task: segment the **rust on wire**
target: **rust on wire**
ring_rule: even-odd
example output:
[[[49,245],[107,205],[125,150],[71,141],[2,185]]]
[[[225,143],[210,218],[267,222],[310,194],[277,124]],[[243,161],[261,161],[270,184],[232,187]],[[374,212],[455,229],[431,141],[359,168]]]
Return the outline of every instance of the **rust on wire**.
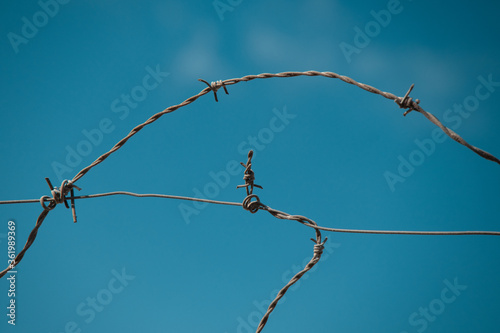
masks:
[[[414,102],[409,96],[414,87],[414,84],[412,84],[407,92],[403,98],[398,98],[394,100],[400,107],[404,109],[409,109],[408,110],[404,112],[403,116],[405,116],[409,113],[414,110],[416,110],[416,108],[414,105],[414,103],[418,105],[420,102],[420,100],[416,98]]]
[[[218,102],[217,94],[217,90],[222,86],[226,94],[228,94],[227,88],[226,87],[224,83],[220,80],[215,82],[211,82],[211,84],[210,84],[206,81],[202,79],[198,79],[198,81],[205,83],[212,92],[213,90],[215,101]]]
[[[154,122],[164,115],[175,111],[194,102],[202,96],[213,90],[216,101],[218,101],[216,92],[220,87],[224,87],[226,93],[228,94],[226,86],[257,79],[280,78],[285,78],[303,76],[320,76],[337,79],[360,88],[371,93],[377,94],[385,98],[393,100],[401,106],[401,103],[404,98],[399,97],[391,93],[382,91],[369,85],[361,83],[349,77],[330,72],[307,71],[303,72],[262,73],[257,75],[249,75],[238,78],[231,79],[209,83],[206,80],[198,79],[208,85],[208,89],[204,89],[197,94],[190,97],[181,103],[169,107],[153,115],[145,122],[133,128],[130,133],[113,146],[109,151],[100,156],[88,166],[81,170],[73,177],[72,181],[75,182],[82,177],[93,168],[102,162],[119,149],[133,136],[146,126]],[[422,109],[418,104],[417,100],[411,103],[411,108],[421,113],[428,119],[443,130],[449,136],[454,140],[470,149],[482,157],[500,164],[500,160],[494,156],[487,152],[471,145],[466,142],[457,134],[450,129],[444,126],[436,117]],[[407,105],[407,98],[403,105]]]
[[[256,205],[260,209],[271,211],[277,211],[269,207],[262,204],[258,196],[254,194],[246,197],[243,203],[237,202],[233,202],[219,201],[207,199],[172,195],[158,194],[141,194],[123,191],[110,192],[70,197],[65,199],[88,199],[105,197],[119,195],[125,195],[143,198],[159,198],[183,200],[233,206],[240,206],[247,210],[255,210]],[[296,220],[308,227],[330,232],[349,233],[378,234],[416,235],[425,235],[434,236],[439,235],[443,236],[448,235],[454,236],[461,235],[479,235],[500,236],[500,231],[413,231],[391,230],[378,230],[356,229],[329,228],[311,224],[304,220]],[[40,199],[31,199],[27,200],[8,200],[0,201],[0,204],[13,204],[36,203],[40,203]],[[44,201],[52,201],[52,198],[45,196]]]
[[[251,170],[252,162],[253,152],[251,149],[248,154],[247,164],[241,163],[245,168],[244,175],[245,185],[239,185],[237,188],[245,187],[247,191],[247,195],[242,204],[243,208],[254,214],[259,210],[266,210],[276,217],[282,219],[287,219],[307,222],[309,226],[313,227],[317,224],[313,220],[300,216],[295,216],[274,210],[261,203],[259,197],[253,193],[253,188],[256,187],[262,188],[261,186],[254,184],[255,177],[252,168]],[[322,236],[319,229],[315,228],[316,239],[311,239],[315,244],[313,250],[313,256],[307,265],[303,269],[290,279],[290,281],[280,290],[275,298],[270,304],[266,312],[263,316],[256,331],[258,333],[262,331],[266,324],[270,315],[277,305],[279,301],[285,294],[290,287],[294,284],[306,273],[316,265],[319,261],[323,252],[324,245],[328,238],[326,238],[322,242]]]
[[[261,185],[254,184],[255,177],[254,175],[254,171],[251,169],[252,165],[251,161],[253,156],[253,150],[250,150],[248,154],[248,159],[246,164],[242,162],[239,163],[245,168],[244,175],[243,179],[245,180],[245,184],[243,185],[238,185],[237,188],[246,188],[247,196],[252,194],[253,192],[254,187],[256,187],[262,189]]]
[[[55,208],[57,204],[62,203],[67,207],[65,208],[70,208],[67,201],[66,195],[71,191],[71,207],[72,211],[73,221],[75,224],[77,221],[76,216],[76,212],[74,200],[74,188],[81,190],[78,186],[74,185],[72,181],[64,180],[59,188],[53,186],[49,178],[45,178],[46,181],[51,191],[52,197],[47,196],[45,195],[40,198],[40,202],[44,210],[50,211]],[[45,201],[49,201],[48,205],[45,204]]]

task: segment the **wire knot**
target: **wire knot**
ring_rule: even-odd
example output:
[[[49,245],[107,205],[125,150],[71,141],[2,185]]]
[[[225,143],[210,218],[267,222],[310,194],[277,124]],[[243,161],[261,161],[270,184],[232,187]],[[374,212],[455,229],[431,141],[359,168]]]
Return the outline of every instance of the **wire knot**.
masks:
[[[314,249],[314,256],[317,257],[321,257],[322,254],[324,249],[324,245],[328,238],[326,237],[324,241],[320,243],[319,243],[315,240],[311,238],[312,241],[315,242]]]
[[[254,194],[250,194],[252,195],[249,195],[243,200],[242,207],[246,210],[253,214],[254,213],[255,213],[260,209],[265,207],[260,201],[259,197]],[[253,202],[252,199],[256,199]]]
[[[55,208],[57,204],[64,203],[67,209],[69,207],[66,196],[71,191],[71,205],[73,216],[73,220],[76,224],[76,214],[74,200],[74,188],[81,190],[78,186],[74,185],[72,181],[68,180],[63,180],[60,187],[54,187],[49,179],[50,178],[45,178],[48,184],[51,191],[52,197],[47,196],[43,196],[40,198],[40,202],[44,210],[50,211]],[[45,201],[49,201],[48,205],[45,204]]]
[[[213,82],[213,80],[210,84],[206,81],[202,79],[198,79],[198,81],[205,83],[208,87],[209,89],[213,91],[216,103],[217,102],[218,102],[217,94],[217,90],[222,87],[227,95],[228,93],[227,88],[222,80],[220,80]]]
[[[416,110],[416,105],[420,103],[420,100],[418,99],[413,100],[409,95],[412,90],[413,90],[414,86],[414,84],[413,83],[403,98],[399,97],[395,99],[395,101],[400,107],[404,109],[409,109],[408,110],[404,112],[403,116],[405,116],[409,113],[414,110]]]
[[[245,169],[243,179],[245,180],[245,184],[243,185],[238,185],[237,188],[241,188],[245,187],[247,192],[247,196],[251,195],[253,192],[253,188],[256,187],[262,189],[262,186],[254,184],[255,177],[254,175],[254,171],[251,169],[252,165],[251,160],[253,156],[253,150],[250,150],[248,154],[248,159],[246,164],[245,164],[241,162],[240,163]]]

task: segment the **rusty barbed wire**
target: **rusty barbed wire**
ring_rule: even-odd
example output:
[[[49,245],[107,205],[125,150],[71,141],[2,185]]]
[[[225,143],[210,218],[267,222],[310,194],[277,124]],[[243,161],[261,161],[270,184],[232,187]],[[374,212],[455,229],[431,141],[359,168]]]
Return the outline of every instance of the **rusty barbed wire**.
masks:
[[[51,191],[52,197],[46,196],[42,196],[39,200],[43,208],[43,210],[37,219],[35,226],[30,233],[26,242],[23,248],[16,256],[9,266],[0,273],[0,278],[2,278],[7,272],[11,270],[20,263],[28,249],[32,246],[37,236],[38,231],[49,212],[57,206],[57,204],[64,203],[67,208],[69,208],[67,201],[66,194],[71,191],[71,205],[73,216],[73,221],[76,222],[76,217],[74,201],[74,188],[81,189],[70,181],[64,180],[59,188],[53,186],[49,178],[45,178],[46,181]],[[44,203],[48,201],[48,206]]]
[[[316,239],[310,239],[315,242],[314,249],[314,254],[312,258],[305,267],[292,278],[279,292],[275,298],[270,304],[266,312],[263,316],[257,328],[256,333],[260,333],[266,325],[270,315],[277,305],[279,301],[285,294],[290,287],[294,284],[306,273],[316,265],[319,261],[324,248],[324,244],[328,238],[321,242],[321,235],[320,230],[336,232],[366,233],[385,234],[440,235],[495,235],[500,236],[500,232],[473,231],[455,232],[429,232],[425,231],[421,232],[405,231],[384,231],[362,230],[327,228],[318,226],[316,222],[304,216],[290,214],[276,210],[267,206],[262,203],[257,195],[252,193],[253,189],[252,185],[255,179],[254,173],[251,169],[251,159],[254,151],[250,150],[248,156],[247,164],[241,163],[245,168],[244,180],[246,184],[237,187],[247,187],[247,197],[243,200],[242,207],[253,214],[260,210],[265,210],[275,217],[279,219],[293,220],[314,229],[316,233]],[[413,85],[406,95],[407,96],[413,87]],[[248,188],[251,187],[250,192]],[[415,102],[418,104],[418,100]]]
[[[215,82],[211,82],[210,84],[206,81],[202,79],[198,79],[198,81],[205,83],[210,89],[214,94],[215,101],[218,102],[217,93],[218,89],[222,86],[224,90],[227,95],[229,94],[224,84],[221,80]]]
[[[293,277],[290,280],[278,293],[276,297],[270,304],[266,312],[259,323],[257,328],[256,333],[260,333],[265,326],[268,320],[270,315],[277,305],[279,301],[285,294],[290,287],[298,281],[301,277],[315,266],[319,261],[323,252],[325,242],[329,239],[326,237],[323,242],[322,242],[318,243],[318,240],[310,239],[315,242],[314,249],[314,253],[312,258],[304,268]],[[317,234],[320,231],[316,230]]]
[[[173,112],[192,103],[202,96],[212,91],[217,102],[217,90],[222,86],[227,93],[226,86],[257,79],[282,78],[301,76],[320,76],[331,78],[339,79],[344,82],[354,85],[369,92],[380,95],[388,99],[394,100],[401,108],[408,109],[405,114],[413,110],[420,112],[428,119],[454,140],[467,147],[483,158],[493,161],[500,164],[500,160],[494,156],[478,148],[471,145],[456,133],[442,124],[436,117],[419,106],[419,100],[413,101],[409,96],[413,85],[404,97],[399,97],[393,94],[385,92],[366,84],[355,81],[349,77],[330,72],[306,71],[304,72],[263,73],[256,75],[248,75],[238,78],[217,81],[210,84],[204,80],[200,80],[208,85],[208,87],[179,104],[171,106],[155,114],[143,123],[136,126],[122,139],[117,143],[107,152],[98,157],[95,161],[78,172],[71,180],[67,180],[65,185],[61,185],[61,189],[51,188],[52,198],[44,196],[39,200],[44,209],[39,216],[35,225],[23,249],[16,257],[14,264],[17,265],[23,257],[25,253],[34,241],[39,228],[50,210],[52,210],[59,203],[63,203],[69,208],[65,197],[68,190],[71,191],[72,200],[71,204],[74,223],[76,220],[73,189],[75,183],[93,168],[104,161],[113,153],[120,149],[130,138],[136,134],[146,126],[153,123],[165,114]],[[410,232],[404,232],[374,231],[346,230],[330,228],[323,228],[322,230],[345,232],[388,233],[417,234]],[[251,207],[258,207],[257,210],[264,208],[251,202],[251,197],[248,203]],[[253,186],[248,185],[247,187],[247,198],[249,197],[248,193],[253,190]],[[495,232],[477,233],[473,234],[480,234],[497,235]],[[304,223],[306,226],[313,227],[313,223]],[[5,270],[0,274],[0,278],[6,274]],[[45,205],[45,201],[49,201],[49,206]],[[458,233],[461,234],[470,234],[470,232]],[[272,212],[269,207],[267,210],[272,214]],[[429,232],[424,234],[438,234]],[[283,216],[277,213],[276,217]],[[449,233],[438,233],[444,235]],[[9,203],[14,203],[14,199]],[[252,177],[248,175],[249,179]]]
[[[123,195],[136,197],[147,198],[160,198],[173,199],[184,200],[226,205],[241,206],[241,203],[235,202],[218,201],[216,200],[206,199],[191,197],[173,195],[159,194],[141,194],[125,191],[115,191],[103,193],[66,197],[67,200],[72,200],[96,198],[119,195]],[[34,203],[40,203],[43,197],[43,202],[47,201],[51,202],[53,199],[47,196],[44,196],[40,199],[13,200],[0,201],[0,204],[15,204]]]
[[[274,213],[276,217],[282,216],[282,219],[295,220],[307,226],[330,232],[347,233],[382,234],[418,235],[483,235],[500,236],[500,232],[494,231],[408,231],[386,230],[353,229],[333,228],[324,227],[317,225],[309,224],[307,220],[299,220],[300,216],[292,215],[293,219],[284,217],[289,215],[262,204],[259,200],[255,208],[260,209],[267,210]],[[231,202],[191,197],[173,195],[159,194],[142,194],[125,191],[114,191],[103,193],[66,197],[67,200],[75,199],[73,200],[98,198],[110,196],[122,195],[145,198],[158,198],[173,199],[203,202],[207,203],[242,207],[246,204],[246,200],[258,199],[258,196],[254,195],[247,196],[243,203],[239,202]],[[25,199],[23,200],[8,200],[0,201],[0,204],[13,204],[40,203],[40,199]],[[43,196],[43,200],[50,203],[53,199],[47,196]],[[252,201],[252,205],[256,204]]]
[[[78,186],[74,185],[72,181],[64,180],[59,188],[53,186],[49,178],[45,178],[46,181],[51,191],[52,197],[46,196],[42,196],[39,200],[44,210],[50,211],[55,208],[57,204],[61,203],[65,204],[66,208],[69,208],[67,201],[66,195],[71,191],[71,205],[73,220],[75,224],[77,222],[75,205],[74,200],[74,188],[81,190]],[[49,201],[49,206],[45,205],[45,201]]]
[[[418,111],[440,128],[449,136],[454,140],[467,147],[482,157],[500,164],[500,160],[487,152],[480,149],[469,144],[453,131],[442,124],[436,117],[422,109],[419,105],[419,100],[413,101],[408,95],[411,90],[407,93],[405,97],[399,97],[391,93],[383,91],[369,85],[358,82],[349,77],[330,72],[307,71],[303,72],[262,73],[257,75],[249,75],[238,78],[217,81],[210,84],[204,80],[199,79],[209,86],[197,94],[190,97],[181,103],[167,108],[150,117],[147,121],[133,128],[129,134],[113,146],[111,150],[98,157],[94,162],[77,173],[71,181],[74,183],[94,167],[102,162],[113,153],[119,149],[134,135],[146,126],[156,121],[163,115],[177,110],[192,103],[202,96],[212,91],[217,102],[217,97],[216,92],[222,86],[227,94],[226,86],[257,79],[280,78],[284,78],[300,76],[321,76],[331,78],[339,79],[344,82],[354,85],[366,91],[383,96],[388,99],[394,100],[400,107]]]
[[[300,278],[317,264],[321,258],[322,252],[323,254],[324,245],[328,238],[326,238],[322,242],[322,236],[319,229],[315,228],[316,239],[310,238],[315,243],[313,256],[304,269],[293,276],[290,280],[278,293],[274,300],[270,304],[266,312],[263,316],[257,328],[256,333],[260,333],[266,325],[270,315],[277,305],[279,301],[285,294],[290,287],[297,282]],[[253,186],[263,188],[254,184],[255,177],[252,168],[251,170],[252,165],[251,160],[253,156],[253,150],[249,150],[247,164],[241,163],[245,168],[244,175],[245,185],[239,185],[238,188],[245,187],[247,192],[247,196],[242,203],[243,208],[254,214],[260,209],[264,209],[267,207],[261,203],[258,196],[253,193]],[[313,226],[317,223],[308,219],[308,222]],[[251,200],[255,198],[255,202]]]
[[[51,210],[43,210],[37,219],[35,227],[32,230],[29,235],[26,243],[23,248],[16,256],[12,263],[5,269],[1,272],[0,273],[0,278],[1,278],[6,275],[8,271],[12,270],[23,258],[26,252],[31,246],[36,238],[38,230],[42,224],[46,217],[50,211]]]

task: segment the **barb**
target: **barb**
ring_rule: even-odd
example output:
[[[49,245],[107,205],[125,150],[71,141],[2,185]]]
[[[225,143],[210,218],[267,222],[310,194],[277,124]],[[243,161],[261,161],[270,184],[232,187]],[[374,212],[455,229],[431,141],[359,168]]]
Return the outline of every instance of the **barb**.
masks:
[[[211,82],[211,84],[210,84],[206,81],[202,79],[198,79],[198,81],[205,83],[213,92],[214,94],[215,101],[218,102],[217,94],[217,90],[222,86],[226,94],[228,95],[228,93],[227,89],[224,84],[221,80],[215,82]]]
[[[251,169],[252,165],[251,160],[253,156],[253,150],[250,150],[248,154],[248,159],[246,165],[242,162],[239,163],[244,167],[245,167],[244,175],[243,179],[245,180],[245,184],[243,185],[238,185],[237,188],[246,188],[247,196],[251,195],[253,192],[254,187],[256,187],[262,189],[262,186],[254,184],[255,177],[254,175],[254,171]]]
[[[61,203],[65,204],[66,208],[70,208],[67,202],[66,194],[71,191],[71,205],[73,220],[75,224],[77,222],[76,215],[74,200],[74,188],[81,190],[80,188],[72,183],[72,181],[64,180],[59,188],[53,186],[49,178],[45,178],[46,181],[51,191],[52,197],[46,196],[42,196],[39,200],[44,210],[49,211],[55,208],[57,204]],[[49,206],[45,205],[45,201],[49,201]]]
[[[8,204],[35,203],[40,202],[44,208],[44,209],[38,218],[35,226],[31,232],[25,245],[21,252],[17,255],[12,264],[0,273],[0,279],[9,271],[19,264],[26,252],[31,246],[35,240],[39,229],[48,213],[59,203],[64,202],[67,207],[67,200],[70,199],[71,201],[72,208],[74,208],[74,200],[96,198],[117,195],[126,195],[136,197],[150,197],[174,199],[195,201],[226,205],[241,206],[241,203],[220,201],[205,199],[179,196],[158,194],[140,194],[123,191],[119,191],[104,193],[90,195],[76,196],[73,195],[73,187],[80,189],[66,180],[62,183],[60,189],[53,187],[48,178],[45,179],[51,188],[53,197],[43,196],[39,199],[21,200],[16,200],[0,201],[0,204]],[[72,197],[65,197],[71,186]],[[73,213],[74,222],[76,222],[76,215]],[[48,201],[48,205],[44,204]]]
[[[404,112],[403,116],[405,116],[412,111],[415,110],[413,103],[419,104],[421,100],[417,99],[413,102],[412,98],[409,97],[409,95],[413,89],[414,88],[414,84],[412,84],[407,92],[403,98],[399,98],[394,101],[401,107],[399,108],[408,109],[406,112]]]

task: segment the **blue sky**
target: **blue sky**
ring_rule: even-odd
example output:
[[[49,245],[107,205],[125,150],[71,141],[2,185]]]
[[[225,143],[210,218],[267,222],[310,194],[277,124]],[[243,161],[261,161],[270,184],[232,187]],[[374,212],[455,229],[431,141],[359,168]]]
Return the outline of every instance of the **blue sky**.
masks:
[[[228,1],[67,1],[44,0],[1,4],[1,86],[0,153],[2,157],[0,200],[39,198],[50,193],[44,178],[49,177],[55,185],[71,178],[150,116],[195,94],[205,87],[197,78],[213,81],[266,72],[318,70],[336,72],[400,96],[414,83],[413,97],[470,143],[499,157],[500,58],[498,4],[490,1],[463,2],[449,1]],[[278,210],[309,217],[322,226],[344,228],[418,230],[499,230],[500,165],[483,159],[457,143],[436,134],[434,125],[415,111],[406,116],[393,102],[337,80],[315,77],[247,81],[229,87],[229,96],[220,91],[218,104],[210,94],[148,126],[76,183],[84,194],[118,191],[212,197],[216,200],[242,202],[243,169],[236,170],[234,163],[246,161],[246,150],[254,148],[253,167],[261,201]],[[251,332],[274,295],[312,256],[314,231],[294,222],[275,219],[264,211],[252,215],[239,207],[197,204],[175,200],[122,197],[77,200],[78,223],[73,224],[70,211],[61,206],[50,212],[35,241],[18,268],[16,279],[16,327],[7,323],[8,285],[6,278],[0,280],[0,332]],[[496,331],[500,323],[498,318],[500,238],[484,236],[418,236],[326,234],[329,238],[322,261],[289,292],[271,316],[264,332],[478,332]],[[0,254],[7,266],[7,221],[15,220],[18,251],[22,248],[42,208],[37,203],[0,206]]]

